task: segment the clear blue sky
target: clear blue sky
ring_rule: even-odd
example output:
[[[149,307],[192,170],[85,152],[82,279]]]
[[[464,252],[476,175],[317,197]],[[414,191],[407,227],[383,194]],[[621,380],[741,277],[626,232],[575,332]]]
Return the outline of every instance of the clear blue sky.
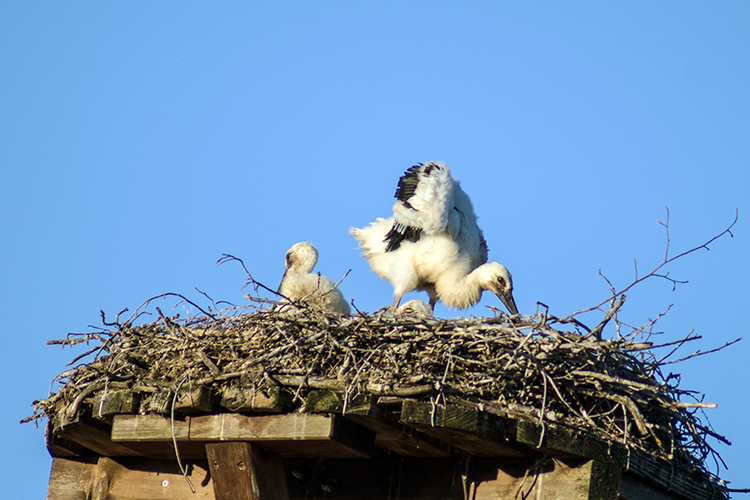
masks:
[[[539,300],[562,316],[605,299],[608,291],[599,269],[619,287],[632,281],[634,257],[643,273],[664,259],[665,234],[657,223],[670,207],[673,254],[699,244],[723,230],[741,210],[734,238],[726,237],[668,267],[672,277],[690,281],[673,292],[665,280],[652,280],[631,291],[621,318],[638,325],[675,304],[659,325],[663,341],[680,339],[693,330],[704,337],[682,352],[712,348],[747,334],[750,173],[750,3],[740,2],[372,2],[367,6],[345,2],[3,2],[0,8],[0,291],[4,408],[0,430],[4,447],[0,479],[13,498],[42,498],[51,464],[40,429],[17,422],[31,412],[30,401],[46,396],[50,382],[79,351],[62,351],[43,342],[99,323],[100,308],[112,316],[162,292],[179,292],[201,302],[196,286],[213,297],[241,303],[244,276],[238,265],[215,266],[222,252],[240,256],[259,281],[276,288],[282,274],[284,252],[296,241],[311,240],[321,253],[318,269],[336,280],[351,268],[341,290],[362,310],[373,311],[392,302],[392,288],[369,270],[346,229],[389,215],[397,179],[412,163],[445,160],[472,198],[490,247],[490,257],[512,270],[520,312],[533,313]],[[750,338],[727,350],[670,368],[682,374],[682,388],[698,390],[719,407],[707,412],[716,430],[734,442],[733,447],[717,446],[730,468],[720,474],[744,488],[750,450],[748,363]],[[501,306],[496,297],[486,296],[480,306],[460,314],[489,315],[486,305]],[[437,316],[452,317],[459,313],[438,307]],[[584,319],[594,325],[602,315],[598,312]]]

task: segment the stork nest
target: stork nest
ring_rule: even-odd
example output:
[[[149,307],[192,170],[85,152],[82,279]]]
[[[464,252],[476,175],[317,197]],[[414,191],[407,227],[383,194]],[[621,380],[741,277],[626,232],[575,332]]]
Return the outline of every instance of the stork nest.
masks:
[[[141,413],[150,411],[149,399],[165,391],[177,391],[182,383],[211,387],[221,393],[241,383],[264,388],[286,386],[293,395],[297,411],[305,412],[305,396],[312,389],[340,390],[347,398],[362,394],[408,397],[441,403],[456,398],[502,409],[514,417],[566,426],[606,442],[623,444],[710,476],[705,467],[706,458],[721,460],[706,440],[709,436],[727,442],[699,420],[700,403],[685,403],[686,399],[697,401],[697,394],[677,387],[677,378],[661,374],[662,360],[654,352],[661,347],[679,345],[689,339],[660,346],[629,340],[600,340],[576,321],[572,324],[548,315],[440,320],[432,318],[360,313],[349,317],[299,306],[295,314],[280,313],[277,306],[251,311],[238,308],[186,318],[164,316],[158,308],[159,320],[136,326],[130,322],[106,324],[95,333],[71,334],[65,339],[47,343],[69,345],[84,343],[90,348],[71,362],[79,364],[55,378],[60,388],[46,398],[33,402],[34,414],[23,421],[74,416],[105,390],[127,389],[141,394]]]

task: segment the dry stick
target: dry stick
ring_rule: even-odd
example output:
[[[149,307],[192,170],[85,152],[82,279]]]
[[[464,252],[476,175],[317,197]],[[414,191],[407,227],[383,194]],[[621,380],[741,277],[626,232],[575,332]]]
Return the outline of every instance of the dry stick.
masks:
[[[269,288],[260,282],[256,281],[246,267],[244,263],[241,259],[230,254],[222,254],[221,258],[217,260],[216,264],[220,266],[225,263],[233,260],[239,262],[246,274],[248,280],[245,285],[249,284],[253,284],[255,288],[257,294],[257,288],[259,287],[290,302],[294,302],[287,297],[280,293]]]
[[[665,365],[677,363],[696,357],[708,354],[719,351],[742,340],[742,338],[738,338],[734,340],[729,342],[717,348],[706,351],[701,351],[699,350],[692,354],[688,356],[681,358],[677,360],[663,362],[662,365]]]
[[[709,250],[708,245],[725,234],[728,234],[733,237],[731,230],[738,220],[738,209],[736,208],[735,217],[732,223],[723,231],[706,242],[701,245],[694,247],[675,256],[667,258],[669,249],[669,241],[667,244],[667,249],[664,261],[658,265],[651,271],[647,274],[641,277],[636,277],[636,279],[620,291],[616,291],[612,296],[589,308],[577,311],[563,319],[565,320],[571,320],[574,316],[595,310],[605,304],[613,298],[623,294],[639,283],[653,276],[662,277],[666,278],[666,275],[658,275],[657,272],[666,265],[680,258],[703,248]]]
[[[626,295],[622,294],[619,299],[611,308],[607,313],[604,318],[588,335],[594,336],[598,340],[602,340],[602,331],[606,325],[610,320],[617,312],[626,300]]]

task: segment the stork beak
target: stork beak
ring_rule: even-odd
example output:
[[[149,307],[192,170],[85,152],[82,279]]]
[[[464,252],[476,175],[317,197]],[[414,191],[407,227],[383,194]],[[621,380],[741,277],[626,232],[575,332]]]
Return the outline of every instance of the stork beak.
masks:
[[[277,287],[276,291],[279,292],[284,281],[286,277],[288,271],[286,269],[282,277],[281,282],[280,282],[278,287]]]
[[[508,292],[500,291],[497,295],[512,315],[516,315],[519,314],[512,292]]]

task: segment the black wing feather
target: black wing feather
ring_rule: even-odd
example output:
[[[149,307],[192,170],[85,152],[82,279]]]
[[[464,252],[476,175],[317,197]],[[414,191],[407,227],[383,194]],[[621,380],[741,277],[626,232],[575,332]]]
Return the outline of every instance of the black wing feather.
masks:
[[[406,208],[414,210],[409,201],[416,192],[420,181],[420,176],[429,176],[434,169],[439,168],[439,165],[432,163],[424,164],[420,163],[411,167],[400,177],[395,196]],[[397,250],[404,240],[414,242],[418,241],[422,233],[422,229],[417,227],[407,226],[395,222],[393,226],[386,235],[384,241],[388,242],[385,252]]]

